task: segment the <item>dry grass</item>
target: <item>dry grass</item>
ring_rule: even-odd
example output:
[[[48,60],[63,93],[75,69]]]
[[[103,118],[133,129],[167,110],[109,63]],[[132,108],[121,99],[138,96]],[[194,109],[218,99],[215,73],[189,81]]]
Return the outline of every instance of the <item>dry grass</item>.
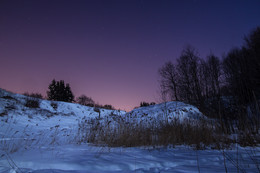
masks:
[[[90,121],[84,121],[79,124],[80,128],[79,129],[80,142],[85,142],[92,143],[100,145],[106,145],[112,147],[121,147],[150,146],[187,145],[192,146],[196,149],[203,149],[208,146],[216,149],[227,148],[230,144],[234,142],[226,135],[220,132],[220,125],[212,124],[205,121],[201,121],[195,124],[189,121],[185,121],[181,122],[177,119],[173,121],[165,123],[166,122],[161,122],[157,125],[151,122],[149,126],[142,123],[130,123],[121,118],[117,118],[113,123],[107,120],[93,119]]]
[[[34,98],[35,99],[27,99],[25,105],[26,107],[33,108],[39,108],[39,104],[40,104],[38,99]]]
[[[51,105],[54,110],[57,110],[58,106],[58,104],[54,102],[51,102]]]

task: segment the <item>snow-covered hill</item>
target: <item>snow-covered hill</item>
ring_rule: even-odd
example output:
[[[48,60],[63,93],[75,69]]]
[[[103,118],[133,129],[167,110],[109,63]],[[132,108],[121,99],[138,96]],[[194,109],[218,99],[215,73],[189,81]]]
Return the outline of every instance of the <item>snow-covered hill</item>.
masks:
[[[175,101],[173,102],[169,102],[153,105],[152,105],[145,107],[140,107],[133,110],[127,113],[126,114],[125,116],[130,118],[131,119],[137,119],[141,121],[150,120],[165,120],[170,121],[176,119],[181,120],[179,121],[188,120],[194,121],[192,120],[206,119],[206,117],[195,107],[191,105],[180,102]]]
[[[169,121],[173,120],[175,117],[181,120],[187,119],[195,121],[204,117],[196,107],[179,102],[170,102],[147,107],[137,108],[127,113],[123,111],[100,109],[100,117],[93,107],[88,107],[73,103],[57,102],[38,99],[39,106],[35,108],[25,106],[28,101],[34,99],[21,95],[8,92],[4,90],[0,89],[0,172],[9,173],[22,172],[41,173],[54,172],[58,173],[67,172],[163,172],[193,172],[198,170],[198,160],[201,167],[201,172],[224,172],[223,161],[223,154],[218,151],[212,151],[200,152],[199,156],[193,151],[186,147],[180,147],[176,149],[158,150],[149,150],[141,148],[110,148],[94,146],[87,143],[79,143],[80,130],[79,126],[86,121],[86,126],[93,120],[102,122],[111,121],[112,124],[119,119],[139,123],[149,124],[150,122]],[[256,168],[250,160],[244,166],[249,168],[249,172],[255,172]],[[238,171],[231,163],[227,163],[228,171]],[[232,157],[236,155],[236,151],[226,151]],[[259,159],[259,153],[257,153],[255,158]],[[242,152],[248,154],[248,149]],[[214,162],[214,165],[208,164]]]
[[[88,127],[87,123],[91,123],[93,119],[101,124],[106,125],[107,122],[111,122],[112,125],[118,123],[119,120],[129,121],[129,122],[138,124],[140,123],[149,127],[150,124],[158,123],[164,121],[170,121],[176,118],[181,120],[188,119],[192,121],[195,121],[202,118],[205,118],[196,107],[180,102],[169,102],[146,107],[141,107],[133,110],[127,113],[125,111],[115,110],[100,109],[100,113],[94,110],[95,108],[73,103],[62,102],[37,99],[18,94],[16,94],[0,89],[0,121],[1,125],[0,130],[0,137],[5,140],[11,137],[14,138],[21,138],[26,137],[46,144],[51,143],[53,139],[47,136],[65,136],[54,139],[56,143],[67,143],[76,139],[81,135],[78,127],[84,125],[85,131]],[[35,108],[27,105],[28,100],[37,101],[40,105]],[[41,137],[45,135],[45,138]]]
[[[74,116],[81,117],[86,116],[89,118],[94,118],[99,116],[99,113],[94,110],[94,108],[73,103],[62,102],[37,99],[18,94],[16,94],[0,89],[0,113],[2,116],[7,115],[26,115],[32,118],[40,115],[44,118],[49,118],[56,115],[65,116]],[[166,117],[170,120],[176,118],[181,120],[188,119],[198,119],[205,118],[201,112],[196,107],[180,102],[168,102],[144,107],[140,107],[133,110],[127,113],[125,111],[115,110],[100,109],[100,116],[103,117],[112,114],[128,117],[132,119],[139,119],[141,120],[154,118],[155,119],[161,119]],[[26,106],[26,102],[29,100],[35,100],[39,102],[39,108],[31,108]]]
[[[86,115],[91,118],[95,117],[99,115],[99,113],[95,111],[93,107],[84,106],[79,104],[63,102],[53,101],[38,99],[33,98],[18,94],[16,94],[0,89],[0,113],[5,114],[3,113],[10,114],[23,115],[34,116],[41,115],[44,117],[51,117],[55,115],[66,116],[76,116],[80,117]],[[112,112],[116,114],[120,115],[125,113],[125,111],[117,111],[104,109],[100,109],[101,115],[102,116],[104,116],[111,113]],[[39,102],[39,108],[33,108],[27,107],[25,106],[27,101],[28,100],[35,100]]]

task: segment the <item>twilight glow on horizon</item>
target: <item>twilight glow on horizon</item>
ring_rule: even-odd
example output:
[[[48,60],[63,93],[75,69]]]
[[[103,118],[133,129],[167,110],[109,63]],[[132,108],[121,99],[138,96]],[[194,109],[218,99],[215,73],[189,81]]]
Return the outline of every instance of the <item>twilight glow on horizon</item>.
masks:
[[[72,91],[76,97],[84,94],[100,104],[112,104],[115,108],[129,111],[142,101],[151,102],[159,102],[158,70],[166,61],[173,61],[179,57],[184,46],[189,44],[196,48],[202,58],[212,53],[220,58],[232,48],[241,46],[245,35],[255,28],[260,25],[260,0],[228,0],[216,0],[212,1],[202,0],[66,0],[0,0],[0,88],[19,93],[30,92],[39,92],[45,96],[49,85],[53,79],[62,80],[70,84]]]

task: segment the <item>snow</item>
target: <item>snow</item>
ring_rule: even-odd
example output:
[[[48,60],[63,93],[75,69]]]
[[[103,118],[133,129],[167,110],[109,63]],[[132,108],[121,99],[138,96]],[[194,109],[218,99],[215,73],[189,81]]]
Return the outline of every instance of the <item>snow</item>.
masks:
[[[109,173],[114,172],[181,172],[225,172],[225,164],[228,172],[237,172],[237,165],[242,172],[259,172],[260,155],[259,148],[234,146],[229,149],[224,151],[225,157],[222,150],[215,150],[209,149],[197,151],[187,146],[163,147],[140,147],[124,148],[120,147],[112,148],[85,143],[78,142],[79,128],[79,123],[100,117],[98,113],[94,111],[94,108],[72,103],[56,102],[45,100],[39,100],[40,104],[40,108],[30,108],[23,106],[28,98],[22,95],[10,93],[0,89],[0,172],[7,173],[25,172],[38,173],[45,173],[53,172],[57,173],[72,172],[76,173],[87,172],[94,172],[98,173],[105,172]],[[141,122],[145,123],[162,119],[166,121],[170,121],[177,117],[181,120],[188,119],[194,121],[205,118],[196,107],[180,102],[169,102],[165,103],[136,109],[127,113],[123,111],[101,109],[101,117],[100,121],[116,116],[135,122]],[[50,105],[55,102],[58,106],[56,110]]]
[[[138,119],[138,121],[143,121],[149,119],[155,121],[153,120],[158,120],[162,119],[170,121],[177,119],[181,121],[187,120],[193,120],[206,119],[206,117],[195,107],[191,105],[186,104],[182,102],[178,102],[176,101],[174,102],[169,102],[153,105],[149,105],[151,106],[137,108],[127,113],[126,112],[126,116],[133,120],[134,119]]]
[[[44,147],[32,149],[25,151],[19,151],[11,155],[18,168],[23,172],[41,173],[48,172],[127,172],[198,172],[198,164],[199,166],[200,172],[225,172],[224,160],[222,152],[218,150],[209,150],[195,151],[184,146],[180,146],[176,148],[162,148],[158,149],[140,148],[108,148],[91,146],[86,144],[87,145],[66,145],[43,148]],[[256,172],[257,170],[253,162],[248,157],[247,153],[250,152],[250,148],[239,148],[239,166],[247,172]],[[1,166],[0,171],[5,172],[12,170],[9,165],[7,160],[2,158],[0,161]],[[228,172],[237,172],[236,165],[233,165],[230,161],[226,161]],[[236,150],[229,150],[225,152],[230,155],[236,161]],[[259,158],[259,152],[255,157]]]

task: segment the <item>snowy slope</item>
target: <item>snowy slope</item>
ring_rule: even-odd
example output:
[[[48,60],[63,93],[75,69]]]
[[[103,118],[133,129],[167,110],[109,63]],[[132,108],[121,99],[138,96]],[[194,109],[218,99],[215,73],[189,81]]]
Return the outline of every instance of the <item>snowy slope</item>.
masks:
[[[25,106],[27,100],[32,98],[22,95],[11,93],[0,89],[0,120],[2,125],[0,135],[11,136],[16,137],[23,136],[25,131],[31,131],[31,133],[26,133],[27,136],[36,135],[36,136],[43,133],[43,131],[49,131],[49,133],[54,133],[58,134],[58,130],[64,136],[71,136],[76,137],[78,129],[80,123],[85,122],[89,122],[90,120],[99,118],[99,113],[95,111],[93,107],[83,106],[78,104],[72,103],[60,102],[37,99],[39,103],[39,108],[30,108]],[[100,109],[100,123],[111,121],[112,123],[119,119],[123,119],[130,122],[139,123],[146,125],[163,121],[170,121],[177,117],[180,121],[188,119],[194,122],[202,118],[205,118],[196,107],[180,102],[168,102],[146,107],[141,107],[133,110],[127,113],[123,111]],[[56,107],[52,105],[56,103]]]
[[[153,105],[152,105],[145,107],[140,107],[133,110],[127,113],[126,112],[126,117],[129,117],[129,119],[136,119],[140,121],[151,120],[165,120],[170,121],[176,119],[181,120],[179,121],[189,120],[193,121],[202,119],[206,119],[206,117],[195,107],[191,105],[186,104],[182,102],[178,102],[177,101],[173,102],[169,102]]]
[[[198,172],[198,163],[202,172],[225,172],[223,152],[216,150],[208,150],[196,152],[189,148],[182,146],[176,148],[160,149],[160,150],[148,148],[110,148],[94,146],[86,143],[80,144],[78,140],[79,132],[79,125],[83,122],[87,122],[93,119],[103,121],[108,119],[112,121],[118,118],[122,118],[129,121],[145,123],[161,120],[171,121],[175,116],[181,120],[188,119],[195,121],[204,117],[196,107],[179,102],[172,102],[136,109],[127,113],[123,111],[101,109],[101,119],[98,113],[91,107],[83,106],[78,104],[61,102],[54,102],[46,100],[39,100],[40,108],[29,108],[24,105],[29,98],[25,96],[4,91],[0,89],[0,172],[12,173],[19,172],[26,172],[40,173],[55,172],[59,173],[66,172],[157,172]],[[239,148],[240,152],[239,157],[241,161],[242,168],[249,172],[257,172],[255,161],[260,162],[260,154],[251,148]],[[228,172],[237,172],[237,167],[233,164],[232,161],[226,161]],[[235,159],[237,156],[237,152],[233,150],[225,151],[230,157]],[[53,103],[57,104],[57,109],[52,106]],[[247,154],[253,152],[252,156]],[[254,162],[251,157],[255,158]]]
[[[52,139],[48,136],[65,136],[55,139],[55,142],[60,143],[68,142],[73,141],[77,134],[79,122],[86,119],[96,118],[99,117],[99,113],[94,111],[94,108],[73,103],[60,102],[37,99],[39,102],[39,108],[30,108],[25,106],[27,100],[32,98],[23,95],[15,94],[1,90],[0,91],[0,121],[1,125],[0,130],[0,136],[1,140],[9,139],[10,137],[19,139],[24,138],[29,138],[33,139],[42,143],[51,143]],[[121,115],[126,113],[124,111],[112,110],[100,109],[100,116],[101,118],[108,115],[112,113],[116,115]],[[56,107],[51,106],[56,103]]]
[[[0,89],[0,113],[5,111],[17,114],[30,115],[28,114],[40,115],[49,117],[54,115],[71,116],[76,116],[74,115],[81,116],[87,115],[90,117],[94,117],[98,116],[98,113],[94,111],[93,107],[84,106],[77,104],[73,103],[61,102],[53,101],[38,99],[41,107],[34,109],[26,107],[25,108],[25,104],[28,98],[29,99],[33,99],[31,98],[23,95],[10,93],[11,92],[7,92],[4,90]],[[126,112],[124,111],[117,111],[104,109],[100,109],[101,111],[101,116],[103,116],[109,114],[113,112],[116,114],[123,114]],[[57,109],[53,108],[52,103],[57,104]],[[8,109],[8,107],[12,107],[15,109]]]

